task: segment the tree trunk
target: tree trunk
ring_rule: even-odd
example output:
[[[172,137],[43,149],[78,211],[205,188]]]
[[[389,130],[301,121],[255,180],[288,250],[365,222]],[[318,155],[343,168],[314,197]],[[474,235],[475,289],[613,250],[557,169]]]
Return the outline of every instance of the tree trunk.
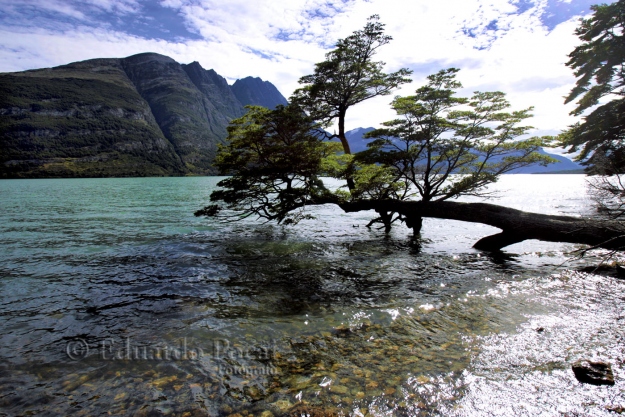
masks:
[[[412,229],[413,231],[413,235],[416,236],[420,235],[421,230],[422,228],[423,218],[419,216],[415,216],[417,217],[410,217],[406,219],[406,226]]]
[[[501,233],[481,238],[473,248],[489,251],[495,251],[512,244],[531,239],[554,242],[563,242],[585,244],[607,249],[625,249],[625,224],[621,222],[565,216],[538,214],[486,203],[467,203],[446,201],[438,202],[430,202],[386,200],[384,201],[363,201],[340,204],[341,208],[346,212],[369,210],[396,212],[407,218],[407,226],[414,228],[414,224],[419,223],[420,218],[425,217],[455,220],[487,224],[502,229]]]
[[[345,154],[351,154],[351,151],[349,143],[345,135],[345,120],[346,110],[339,110],[338,123],[339,130],[338,137],[342,144],[343,148]],[[349,172],[346,179],[347,185],[349,190],[355,190],[355,183]]]

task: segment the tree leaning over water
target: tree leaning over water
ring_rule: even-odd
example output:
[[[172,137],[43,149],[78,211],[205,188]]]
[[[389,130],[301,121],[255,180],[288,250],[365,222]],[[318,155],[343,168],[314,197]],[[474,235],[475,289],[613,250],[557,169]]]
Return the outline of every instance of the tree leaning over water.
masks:
[[[416,90],[415,96],[398,97],[391,103],[399,118],[383,123],[384,128],[372,131],[366,136],[377,139],[369,144],[369,149],[355,158],[387,168],[392,179],[393,199],[406,200],[418,199],[424,203],[449,200],[462,196],[485,196],[485,186],[497,181],[499,176],[514,169],[537,163],[545,165],[554,161],[550,157],[537,153],[544,140],[537,138],[518,140],[532,127],[519,125],[530,116],[531,108],[510,112],[505,111],[511,106],[502,92],[476,92],[470,97],[457,97],[455,92],[463,86],[456,79],[457,69],[451,68],[429,76],[428,84]],[[392,214],[381,213],[379,220],[388,230],[394,220]],[[421,218],[413,218],[408,224],[417,234],[421,227]]]
[[[486,186],[496,181],[500,175],[516,168],[536,163],[549,163],[551,159],[536,152],[542,144],[541,138],[518,139],[531,128],[520,124],[530,116],[531,108],[509,112],[509,104],[502,92],[476,92],[470,97],[456,97],[461,85],[456,79],[457,69],[446,69],[428,77],[428,83],[417,90],[414,96],[396,98],[392,104],[399,117],[370,134],[375,139],[366,151],[352,155],[340,143],[329,141],[325,128],[328,119],[296,95],[289,105],[270,110],[252,106],[246,115],[233,121],[229,129],[228,144],[220,148],[215,164],[220,171],[231,176],[217,184],[221,188],[210,195],[212,204],[194,214],[235,220],[252,216],[284,224],[294,224],[310,216],[305,208],[316,205],[335,204],[346,212],[373,210],[379,215],[372,222],[381,222],[388,231],[396,221],[404,222],[419,234],[422,216],[484,223],[503,229],[502,233],[482,239],[474,246],[481,249],[495,250],[526,239],[612,245],[616,237],[610,225],[589,223],[584,219],[536,214],[483,203],[458,203],[450,200],[463,195],[484,195]],[[321,180],[322,175],[346,181],[346,189],[330,190]],[[326,95],[331,97],[334,92],[326,86]]]

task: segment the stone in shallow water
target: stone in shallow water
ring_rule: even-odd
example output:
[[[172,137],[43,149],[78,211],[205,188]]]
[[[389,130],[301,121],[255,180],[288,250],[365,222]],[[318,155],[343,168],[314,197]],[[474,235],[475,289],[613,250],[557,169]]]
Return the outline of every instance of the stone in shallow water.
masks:
[[[341,394],[345,394],[348,392],[348,388],[345,386],[337,385],[333,385],[330,387],[330,391],[334,393]]]
[[[295,407],[289,411],[290,412],[284,416],[287,417],[338,417],[339,413],[337,409],[331,408],[324,408],[311,406],[303,404],[300,404]]]
[[[425,384],[429,382],[430,382],[430,378],[426,376],[421,375],[417,377],[417,382],[420,384]]]
[[[602,362],[593,362],[586,360],[580,360],[571,366],[577,380],[581,382],[596,385],[614,385],[614,377],[610,364]]]
[[[264,397],[264,393],[256,386],[251,386],[249,387],[245,387],[244,390],[245,395],[253,401],[257,401],[263,398]]]
[[[281,413],[285,413],[288,409],[292,408],[294,406],[288,400],[284,399],[280,399],[275,402],[270,404],[272,406]]]
[[[619,406],[605,406],[604,408],[609,411],[615,413],[620,414],[624,414],[625,412],[625,407]]]

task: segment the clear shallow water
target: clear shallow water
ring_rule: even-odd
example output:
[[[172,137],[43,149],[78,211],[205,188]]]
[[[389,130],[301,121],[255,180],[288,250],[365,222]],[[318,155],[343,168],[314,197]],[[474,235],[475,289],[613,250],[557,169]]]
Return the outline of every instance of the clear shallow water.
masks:
[[[366,228],[371,213],[346,214],[332,206],[315,208],[317,219],[287,228],[249,223],[219,225],[191,214],[206,203],[217,178],[138,178],[134,179],[24,180],[0,181],[0,317],[0,415],[220,415],[303,414],[322,409],[345,415],[454,415],[458,416],[521,415],[613,415],[606,407],[625,406],[625,281],[581,272],[587,261],[568,261],[566,254],[576,246],[532,241],[520,243],[495,256],[470,249],[474,242],[498,230],[484,225],[425,219],[421,249],[410,243],[408,230],[399,226],[387,237],[381,231]],[[495,203],[535,212],[576,215],[588,210],[583,176],[514,175],[505,177],[494,188],[503,192]],[[580,358],[601,359],[612,363],[617,383],[613,388],[578,384],[569,366]]]

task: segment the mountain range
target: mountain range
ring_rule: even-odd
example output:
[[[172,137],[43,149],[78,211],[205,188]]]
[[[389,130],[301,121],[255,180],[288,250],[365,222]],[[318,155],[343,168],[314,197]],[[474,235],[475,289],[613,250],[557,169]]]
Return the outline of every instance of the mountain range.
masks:
[[[109,177],[203,175],[218,174],[211,165],[219,144],[224,142],[229,122],[245,113],[244,105],[259,105],[270,108],[288,102],[272,83],[253,77],[239,79],[231,85],[212,69],[206,70],[197,62],[182,65],[169,57],[153,53],[144,53],[124,58],[102,58],[72,63],[58,67],[0,74],[0,178]],[[581,165],[558,155],[548,154],[559,161],[546,167],[538,165],[517,169],[512,173],[542,173],[581,170]],[[374,128],[358,128],[348,131],[346,135],[353,153],[364,150],[368,141],[363,135]]]
[[[83,177],[197,175],[217,174],[211,166],[219,143],[223,142],[227,135],[226,128],[231,120],[245,114],[244,104],[261,105],[271,108],[288,102],[272,83],[248,76],[231,85],[213,70],[205,70],[199,63],[181,64],[168,57],[154,53],[143,53],[125,58],[110,58],[94,59],[51,68],[0,74],[0,178]]]
[[[584,167],[578,163],[560,155],[549,153],[540,148],[538,152],[542,154],[547,155],[557,160],[557,162],[544,166],[537,164],[530,165],[510,171],[509,174],[525,174],[558,173],[582,173]],[[360,152],[367,149],[367,144],[374,139],[365,139],[363,135],[375,129],[372,127],[366,128],[358,128],[346,132],[346,138],[350,144],[350,148],[353,153]]]

